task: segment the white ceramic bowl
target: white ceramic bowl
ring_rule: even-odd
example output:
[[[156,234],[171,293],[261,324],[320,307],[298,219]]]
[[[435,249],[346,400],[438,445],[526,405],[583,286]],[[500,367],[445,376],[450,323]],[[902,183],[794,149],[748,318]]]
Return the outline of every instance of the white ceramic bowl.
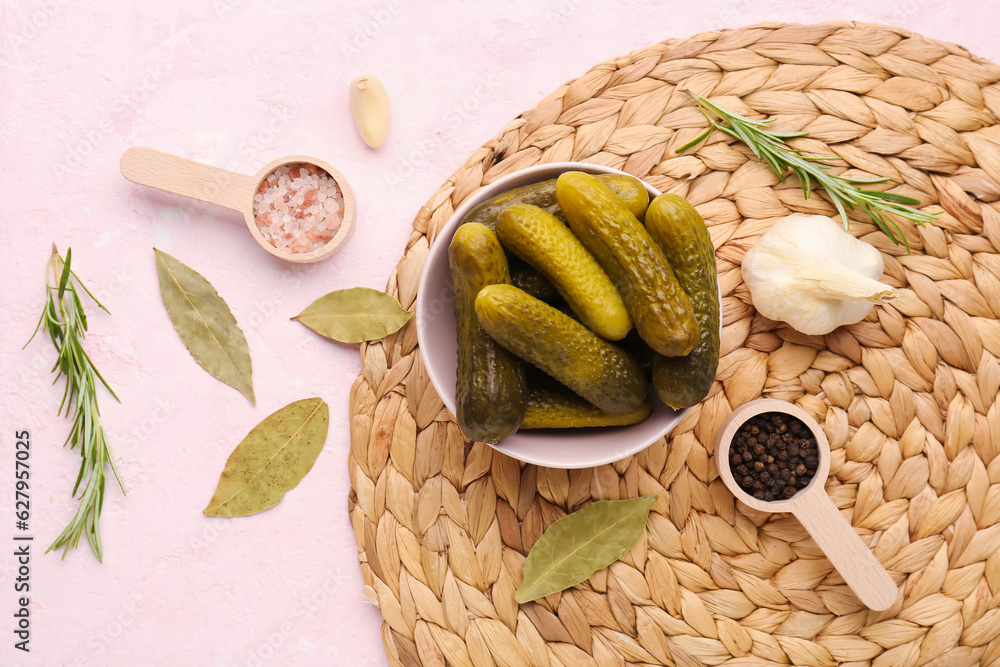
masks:
[[[625,174],[625,172],[596,164],[573,162],[560,162],[536,165],[505,176],[473,193],[444,225],[429,252],[420,280],[415,312],[419,347],[424,365],[432,384],[450,412],[454,415],[457,365],[457,338],[453,290],[448,261],[448,248],[453,235],[473,207],[503,191],[556,177],[566,171]],[[643,422],[633,426],[577,429],[525,430],[517,432],[494,446],[497,450],[527,463],[556,468],[584,468],[610,463],[638,452],[655,442],[673,428],[685,411],[675,411],[659,401],[650,387],[653,404],[652,414]],[[652,199],[661,193],[644,183]]]

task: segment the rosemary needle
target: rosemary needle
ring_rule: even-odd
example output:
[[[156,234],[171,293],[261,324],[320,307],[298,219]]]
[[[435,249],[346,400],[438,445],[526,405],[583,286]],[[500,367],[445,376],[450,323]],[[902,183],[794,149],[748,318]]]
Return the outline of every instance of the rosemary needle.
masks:
[[[892,216],[898,216],[920,225],[935,221],[936,215],[912,207],[920,202],[915,199],[894,193],[863,189],[856,186],[888,181],[886,177],[870,178],[847,178],[829,173],[830,166],[826,161],[840,158],[805,155],[799,150],[786,145],[785,139],[806,136],[808,132],[777,132],[766,129],[775,119],[758,120],[750,119],[730,111],[701,96],[693,95],[695,101],[710,123],[709,130],[675,152],[681,153],[702,142],[716,129],[743,142],[784,181],[789,170],[799,178],[805,198],[809,197],[814,187],[822,187],[827,191],[842,218],[845,231],[849,225],[847,211],[858,207],[868,214],[878,227],[897,245],[901,242],[909,253],[908,240]]]
[[[99,561],[103,561],[99,522],[105,491],[105,465],[109,464],[124,495],[125,489],[109,448],[105,432],[101,423],[96,393],[98,379],[115,400],[119,399],[98,371],[82,345],[87,327],[87,319],[77,288],[81,288],[102,310],[108,311],[90,292],[71,269],[71,249],[67,250],[64,260],[54,245],[46,275],[47,300],[42,315],[28,344],[40,330],[47,332],[59,356],[51,371],[58,372],[55,381],[65,377],[65,387],[58,413],[69,416],[72,410],[72,425],[65,443],[81,452],[81,465],[72,493],[74,497],[83,484],[79,508],[71,521],[46,551],[62,548],[64,557],[70,547],[76,548],[83,533]],[[55,283],[49,281],[49,268]]]

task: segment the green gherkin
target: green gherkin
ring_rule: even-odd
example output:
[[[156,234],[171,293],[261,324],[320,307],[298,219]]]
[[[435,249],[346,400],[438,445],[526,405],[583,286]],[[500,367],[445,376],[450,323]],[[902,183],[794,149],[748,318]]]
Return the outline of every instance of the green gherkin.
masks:
[[[603,411],[615,414],[625,414],[637,409],[645,399],[647,382],[637,361],[623,350],[600,338],[580,323],[556,309],[512,286],[496,284],[484,287],[476,298],[475,309],[479,322],[485,331],[503,347],[551,376]]]
[[[715,378],[719,359],[720,337],[720,312],[717,270],[713,243],[704,221],[694,207],[684,199],[674,194],[663,194],[654,199],[647,211],[645,223],[650,234],[660,247],[669,261],[680,284],[691,300],[700,328],[700,338],[692,353],[682,357],[667,357],[656,355],[653,361],[653,384],[658,397],[671,408],[680,409],[695,405],[707,395]]]
[[[564,223],[540,207],[524,204],[513,204],[499,214],[496,225],[496,234],[506,249],[532,266],[550,281],[583,323],[599,336],[608,340],[621,340],[632,327],[632,321],[619,294],[603,269]]]
[[[486,225],[471,223],[459,226],[449,247],[449,262],[456,301],[455,305],[458,337],[458,362],[456,392],[456,417],[462,432],[471,440],[494,444],[517,431],[523,419],[526,402],[526,389],[523,363],[496,343],[479,325],[474,306],[476,295],[486,286],[511,281],[505,255],[495,235]]]
[[[533,382],[529,388],[525,417],[520,429],[605,427],[634,425],[643,421],[651,414],[652,404],[648,397],[633,411],[622,414],[612,414],[601,410],[561,384],[550,379],[547,381]]]
[[[699,327],[689,298],[678,282],[668,261],[647,230],[610,189],[591,175],[580,172],[566,172],[557,179],[557,199],[569,226],[608,274],[619,291],[641,337],[655,351],[666,356],[682,356],[690,353],[699,339]]]
[[[464,223],[479,222],[494,230],[499,214],[513,204],[528,204],[540,207],[561,220],[565,220],[556,199],[556,180],[554,178],[505,191],[478,205],[466,216]],[[596,178],[608,186],[625,204],[640,221],[649,202],[649,195],[642,182],[632,176],[621,174],[600,174]],[[530,265],[516,259],[510,264],[511,283],[532,295],[547,302],[551,301],[559,295],[549,281]]]

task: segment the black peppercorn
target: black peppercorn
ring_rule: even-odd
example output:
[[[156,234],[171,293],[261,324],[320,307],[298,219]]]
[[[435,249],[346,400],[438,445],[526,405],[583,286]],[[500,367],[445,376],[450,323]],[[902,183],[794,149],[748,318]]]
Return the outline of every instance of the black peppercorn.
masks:
[[[808,427],[795,417],[781,413],[765,413],[749,420],[737,431],[732,442],[729,460],[737,482],[742,489],[758,499],[768,501],[790,498],[807,485],[815,474],[818,464],[815,439]]]

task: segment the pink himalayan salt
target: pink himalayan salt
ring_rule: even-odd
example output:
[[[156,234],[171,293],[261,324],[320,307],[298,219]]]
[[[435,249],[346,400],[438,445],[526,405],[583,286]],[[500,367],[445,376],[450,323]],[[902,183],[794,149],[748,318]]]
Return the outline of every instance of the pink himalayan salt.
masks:
[[[294,163],[278,167],[263,180],[254,198],[254,212],[256,225],[265,239],[275,248],[289,253],[304,253],[319,249],[332,239],[341,226],[344,213],[344,203],[342,193],[333,178],[321,168],[308,163]]]

